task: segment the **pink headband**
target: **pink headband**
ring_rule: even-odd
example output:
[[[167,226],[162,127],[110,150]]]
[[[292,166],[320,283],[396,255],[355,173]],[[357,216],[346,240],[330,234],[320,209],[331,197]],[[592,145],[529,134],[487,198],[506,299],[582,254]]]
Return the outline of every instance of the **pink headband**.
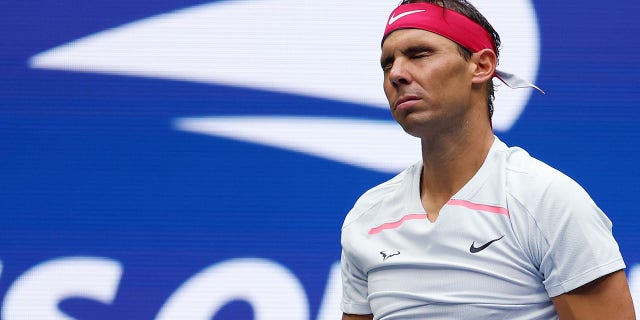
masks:
[[[399,5],[390,15],[385,28],[382,43],[390,33],[399,29],[420,29],[432,32],[438,34],[455,42],[473,53],[486,49],[490,49],[497,55],[498,51],[493,39],[484,28],[474,21],[464,15],[457,12],[434,4],[423,2]],[[536,89],[544,94],[542,90],[533,84],[510,73],[499,70],[496,71],[494,76],[511,88],[523,88],[530,87]]]
[[[421,2],[402,5],[396,8],[390,15],[384,33],[383,42],[390,33],[396,30],[410,28],[426,30],[440,35],[449,39],[459,44],[474,53],[484,49],[491,49],[497,54],[497,49],[495,44],[486,30],[478,24],[464,15],[452,10],[430,3]]]

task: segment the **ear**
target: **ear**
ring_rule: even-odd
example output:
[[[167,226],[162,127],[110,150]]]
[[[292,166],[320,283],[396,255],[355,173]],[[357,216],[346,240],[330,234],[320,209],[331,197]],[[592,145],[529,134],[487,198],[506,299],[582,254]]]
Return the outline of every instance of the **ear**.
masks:
[[[488,49],[484,49],[472,54],[471,60],[475,65],[472,76],[472,83],[484,83],[491,80],[494,75],[497,65],[497,56],[492,50]]]

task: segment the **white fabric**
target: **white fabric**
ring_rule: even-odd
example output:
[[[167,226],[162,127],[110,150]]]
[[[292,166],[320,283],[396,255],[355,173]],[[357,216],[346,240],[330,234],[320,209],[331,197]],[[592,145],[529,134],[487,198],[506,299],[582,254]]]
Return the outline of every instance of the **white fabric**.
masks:
[[[512,73],[500,70],[496,70],[496,74],[499,80],[500,80],[509,87],[513,89],[526,88],[533,88],[537,90],[543,94],[545,94],[545,92],[537,86],[523,79]]]
[[[625,267],[619,248],[611,233],[611,222],[577,183],[558,171],[531,157],[522,149],[508,147],[496,138],[484,164],[469,182],[441,210],[435,223],[420,217],[425,214],[419,195],[419,184],[422,164],[418,163],[386,182],[367,191],[356,203],[345,219],[342,231],[342,261],[343,295],[341,306],[343,312],[351,314],[373,314],[376,319],[558,319],[550,298],[569,291],[600,277]],[[480,252],[470,253],[470,245],[477,247],[502,236]]]

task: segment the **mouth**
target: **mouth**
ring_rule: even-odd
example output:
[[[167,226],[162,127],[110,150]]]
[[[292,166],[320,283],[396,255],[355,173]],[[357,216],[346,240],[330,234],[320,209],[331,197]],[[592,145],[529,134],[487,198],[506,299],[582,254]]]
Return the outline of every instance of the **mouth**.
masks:
[[[396,100],[394,107],[394,110],[400,109],[404,109],[408,108],[414,104],[419,100],[419,97],[412,95],[405,95]]]

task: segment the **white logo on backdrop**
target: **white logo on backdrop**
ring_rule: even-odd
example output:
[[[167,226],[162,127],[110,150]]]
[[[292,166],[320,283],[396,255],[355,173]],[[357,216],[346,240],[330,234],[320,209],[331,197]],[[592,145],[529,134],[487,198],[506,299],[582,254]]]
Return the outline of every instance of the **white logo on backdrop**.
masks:
[[[39,68],[148,77],[256,88],[360,104],[364,107],[387,108],[381,84],[382,77],[379,65],[380,38],[389,14],[397,1],[332,1],[254,0],[213,2],[152,17],[100,32],[40,53],[31,58],[30,66]],[[417,140],[407,135],[393,122],[346,119],[297,117],[289,118],[247,115],[231,119],[212,117],[176,120],[177,129],[247,141],[314,155],[379,171],[392,172],[400,170],[419,158]],[[538,27],[534,8],[529,0],[479,1],[477,6],[493,24],[503,39],[500,67],[533,82],[538,70],[539,48]],[[526,105],[531,93],[529,89],[512,90],[500,85],[497,95],[494,128],[498,131],[507,131],[516,122]],[[365,153],[355,146],[370,145],[373,141],[379,144],[376,148],[368,148]],[[330,133],[335,129],[345,134],[340,137]],[[224,125],[230,121],[237,125],[232,127]],[[276,123],[279,130],[271,131]]]
[[[290,93],[360,104],[364,107],[388,108],[382,92],[379,62],[379,41],[389,13],[398,1],[349,1],[239,0],[214,2],[152,17],[100,32],[40,53],[30,58],[30,67],[37,68],[124,75],[228,85]],[[406,134],[394,122],[326,117],[293,117],[247,115],[238,109],[238,117],[218,116],[177,119],[174,124],[177,129],[277,147],[384,172],[398,171],[419,158],[418,149],[419,142]],[[539,61],[539,38],[536,14],[530,0],[503,0],[499,1],[476,1],[475,5],[484,13],[501,35],[503,42],[499,67],[535,83]],[[510,90],[502,86],[497,91],[494,129],[503,132],[509,130],[519,118],[527,103],[532,90]],[[30,312],[32,301],[17,299],[30,296],[19,292],[37,287],[23,277],[8,292],[4,302],[3,319],[11,312]],[[339,264],[332,268],[326,295],[317,319],[327,319],[339,316]],[[640,267],[635,265],[630,268],[629,281],[635,302],[640,301]],[[182,295],[190,293],[186,285],[162,312],[168,314]],[[99,301],[108,302],[114,286],[107,291],[101,291]],[[305,313],[306,302],[297,300],[301,311]],[[56,300],[44,300],[55,310]],[[296,280],[291,277],[292,288],[297,287]]]

